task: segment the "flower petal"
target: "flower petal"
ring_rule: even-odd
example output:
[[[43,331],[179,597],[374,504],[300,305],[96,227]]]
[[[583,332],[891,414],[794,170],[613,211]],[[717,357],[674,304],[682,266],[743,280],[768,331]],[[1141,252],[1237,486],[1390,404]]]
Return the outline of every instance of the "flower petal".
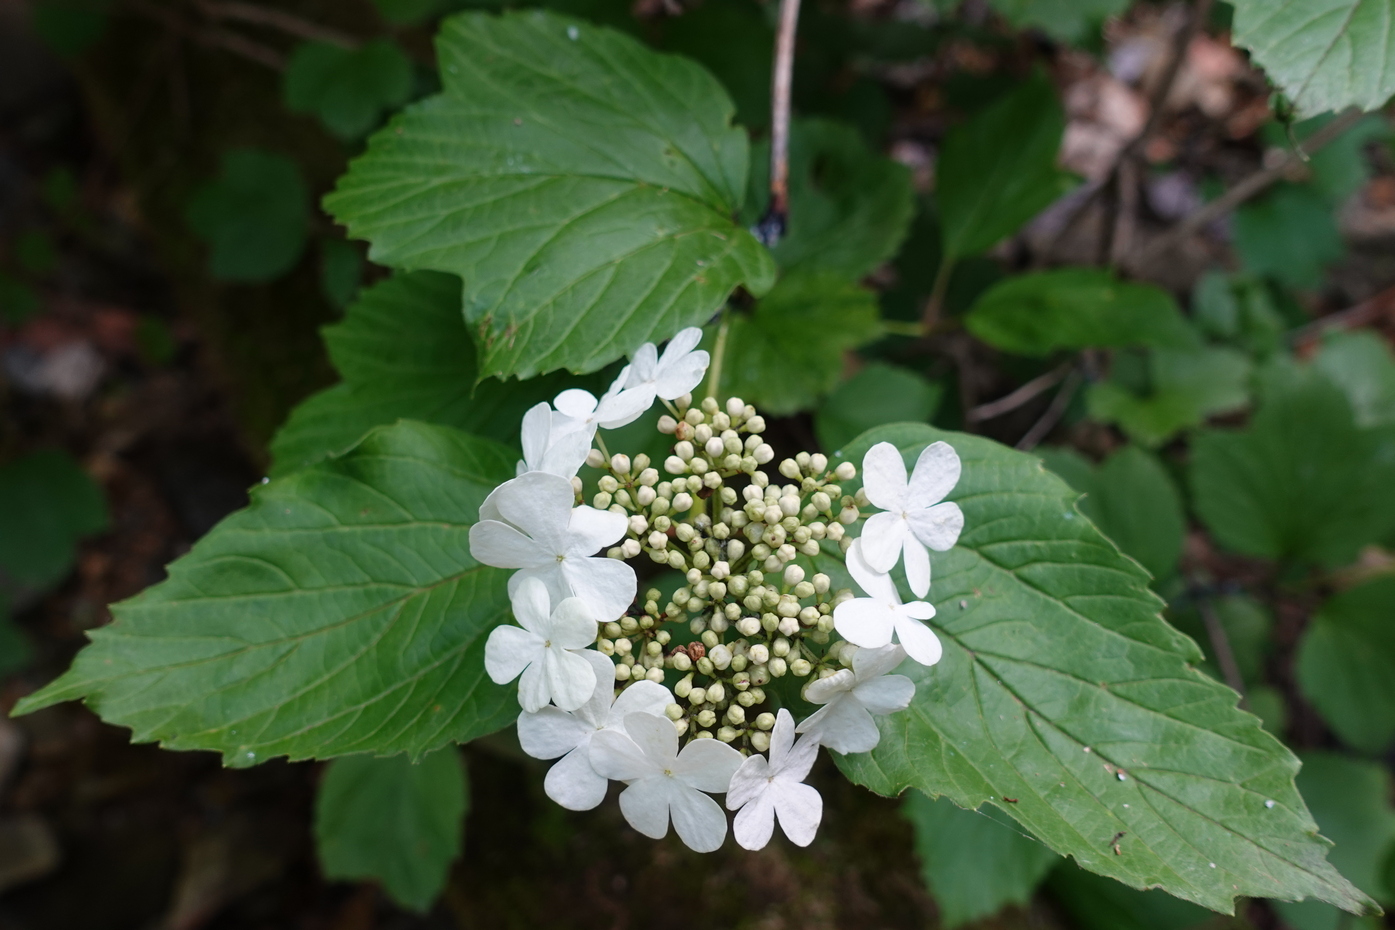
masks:
[[[913,680],[901,675],[885,675],[860,683],[851,693],[851,697],[870,713],[877,715],[890,715],[905,709],[914,697],[915,687]]]
[[[589,760],[595,771],[608,779],[630,782],[663,772],[662,767],[648,757],[626,732],[618,729],[607,729],[596,732],[590,740],[589,749]]]
[[[778,786],[771,794],[775,813],[778,817],[782,831],[796,846],[807,847],[813,841],[821,821],[823,805],[819,792],[810,785],[785,783]]]
[[[673,769],[678,755],[678,738],[673,723],[667,717],[641,713],[630,713],[623,720],[624,731],[635,742],[656,767],[663,769]]]
[[[777,713],[769,747],[769,764],[773,775],[781,773],[784,769],[786,764],[786,757],[794,741],[795,720],[787,709],[781,708]]]
[[[555,560],[555,555],[546,551],[533,539],[508,524],[494,520],[483,520],[470,527],[469,535],[471,556],[482,564],[505,569],[516,569],[540,566]]]
[[[576,494],[569,479],[544,472],[529,472],[505,483],[495,496],[494,502],[505,521],[518,528],[533,539],[539,547],[554,556],[564,553],[568,524]]]
[[[551,699],[561,710],[574,711],[584,705],[593,693],[596,683],[596,675],[589,662],[578,653],[561,648],[555,643],[544,649],[543,669]]]
[[[726,794],[725,802],[728,810],[737,810],[751,801],[764,791],[770,783],[771,774],[769,764],[764,755],[754,754],[745,759],[731,779]]]
[[[728,744],[715,739],[696,739],[689,742],[678,755],[672,770],[675,776],[700,791],[717,794],[726,793],[733,776],[743,763],[743,758],[739,752]],[[668,718],[657,718],[666,722]]]
[[[897,604],[901,601],[894,583],[887,572],[874,569],[867,561],[863,552],[863,542],[860,538],[853,541],[846,555],[846,566],[851,576],[867,596],[882,601]]]
[[[671,364],[679,358],[695,349],[700,344],[703,334],[702,328],[691,326],[681,330],[670,339],[665,348],[662,359],[660,364]]]
[[[602,557],[588,558],[571,557],[561,562],[561,574],[570,594],[585,599],[597,621],[608,622],[624,615],[634,600],[637,592],[637,578],[633,568],[621,561]]]
[[[888,645],[891,640],[897,613],[894,607],[884,602],[870,598],[856,598],[839,604],[834,611],[835,630],[849,642],[862,647],[875,648]]]
[[[589,747],[583,744],[571,752],[550,768],[545,778],[544,787],[546,795],[565,809],[576,811],[592,810],[604,800],[609,781],[593,769],[589,760]]]
[[[944,502],[924,510],[914,510],[908,513],[907,520],[912,533],[921,543],[937,551],[947,551],[955,545],[964,527],[964,516],[958,505],[952,502]]]
[[[562,433],[553,437],[537,469],[538,470],[570,479],[575,476],[584,463],[591,449],[591,438],[583,431],[573,431]]]
[[[529,664],[539,659],[542,646],[541,639],[528,631],[512,625],[502,625],[491,631],[485,645],[485,668],[491,679],[497,684],[506,684],[519,676]]]
[[[631,826],[640,833],[653,839],[661,839],[668,833],[669,812],[670,804],[674,797],[689,790],[678,784],[674,779],[662,774],[655,774],[634,782],[620,794],[619,803],[622,813]]]
[[[527,465],[527,470],[541,470],[541,464],[546,453],[552,436],[552,408],[545,401],[529,409],[522,418],[520,437],[524,460]]]
[[[904,568],[908,585],[917,597],[924,597],[929,591],[931,580],[931,565],[928,551],[914,535],[906,533],[904,538],[903,555]]]
[[[719,848],[725,840],[727,829],[726,817],[717,801],[699,791],[681,788],[670,793],[669,810],[675,830],[686,845],[698,852],[710,852]],[[690,745],[718,741],[712,740],[700,740]]]
[[[906,468],[900,451],[890,442],[880,442],[871,447],[864,456],[862,470],[863,484],[868,500],[881,510],[899,512],[903,510],[908,490]]]
[[[614,661],[593,649],[587,649],[578,653],[590,663],[596,678],[595,688],[585,704],[572,713],[592,730],[604,727],[611,712],[612,703],[615,699]]]
[[[872,716],[852,694],[842,694],[800,724],[798,730],[816,738],[822,745],[841,753],[870,752],[879,743],[880,735]]]
[[[675,362],[664,367],[660,372],[655,384],[656,395],[666,400],[674,400],[695,390],[702,381],[709,367],[710,357],[706,351],[700,350],[691,353]]]
[[[565,649],[585,649],[595,644],[597,637],[597,621],[588,601],[577,596],[561,600],[539,631],[555,645]]]
[[[537,712],[547,705],[551,698],[548,680],[545,670],[545,664],[540,658],[526,667],[519,679],[518,694],[520,706],[527,712]]]
[[[960,479],[962,466],[959,456],[950,445],[942,441],[936,441],[922,450],[913,469],[908,488],[907,502],[910,508],[922,509],[942,500]]]
[[[768,790],[760,793],[742,807],[734,818],[733,831],[736,841],[742,848],[753,851],[760,850],[767,845],[773,834],[775,814],[773,791]]]
[[[568,540],[564,551],[567,556],[590,557],[598,551],[619,541],[627,533],[628,521],[624,515],[596,509],[582,504],[571,511],[567,528]]]
[[[551,624],[552,598],[545,583],[536,577],[524,577],[510,591],[511,604],[514,615],[520,626],[539,637],[544,639],[549,638]]]
[[[595,730],[572,714],[555,707],[547,706],[534,713],[521,713],[517,722],[517,732],[520,745],[526,754],[534,758],[545,760],[557,758],[570,752],[589,739]]]
[[[933,618],[936,614],[935,608],[929,602],[916,600],[908,602],[902,606],[900,612],[905,616],[920,620],[928,620]]]
[[[625,386],[631,388],[646,384],[651,384],[655,381],[658,356],[658,352],[654,343],[645,343],[640,346],[631,357],[631,362],[626,368],[628,375],[625,382]]]
[[[873,571],[888,572],[894,567],[900,555],[904,540],[909,534],[909,528],[905,519],[898,513],[883,513],[875,513],[866,520],[860,537],[862,558]]]
[[[552,603],[558,603],[572,595],[562,574],[561,565],[554,557],[550,557],[546,562],[539,566],[521,569],[510,576],[507,585],[508,592],[511,600],[516,596],[520,587],[530,580],[536,580],[544,585]]]
[[[651,407],[656,397],[653,386],[641,385],[603,398],[597,412],[597,421],[602,428],[615,429],[631,423]]]
[[[913,618],[902,616],[896,624],[896,633],[899,643],[905,650],[909,658],[922,665],[931,666],[937,663],[942,655],[942,646],[938,637],[927,625]]]
[[[572,419],[583,421],[587,420],[596,412],[598,405],[598,399],[587,390],[573,388],[562,392],[554,399],[554,405],[557,411]]]
[[[808,775],[816,761],[819,745],[818,740],[805,736],[796,741],[786,758],[780,777],[782,781],[802,782]]]
[[[840,669],[832,675],[812,682],[805,688],[804,697],[811,703],[823,704],[832,700],[839,694],[850,691],[856,685],[856,678],[853,672],[847,669]],[[802,728],[796,732],[805,732]]]
[[[632,713],[644,713],[662,717],[668,705],[674,702],[673,696],[666,687],[655,682],[643,680],[630,683],[615,699],[608,711],[608,719],[602,720],[600,725],[622,726],[624,718]]]
[[[864,682],[892,671],[905,660],[905,652],[898,646],[889,646],[878,649],[860,649],[853,657],[852,670],[858,682]]]

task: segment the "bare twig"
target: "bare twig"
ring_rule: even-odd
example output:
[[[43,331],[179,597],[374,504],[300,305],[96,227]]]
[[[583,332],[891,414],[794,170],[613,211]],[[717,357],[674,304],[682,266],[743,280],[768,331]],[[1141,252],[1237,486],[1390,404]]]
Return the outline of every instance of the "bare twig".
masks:
[[[1240,695],[1239,707],[1248,710],[1247,697],[1243,679],[1234,653],[1225,630],[1210,600],[1205,597],[1199,597],[1196,602],[1198,610],[1203,620],[1218,665],[1227,685]]]
[[[230,0],[202,0],[197,5],[210,18],[222,20],[233,20],[270,27],[300,39],[329,43],[346,49],[355,49],[361,45],[361,41],[353,36],[272,7]]]
[[[1360,326],[1373,322],[1383,315],[1395,314],[1395,287],[1390,287],[1347,309],[1321,317],[1293,330],[1288,333],[1288,340],[1295,345],[1304,343],[1330,329],[1342,329]]]
[[[1027,403],[1062,380],[1070,369],[1072,363],[1066,363],[1049,372],[1032,379],[1002,398],[974,407],[965,414],[966,419],[973,422],[980,422],[1001,416]]]
[[[1151,243],[1135,261],[1135,266],[1140,266],[1157,257],[1181,241],[1260,193],[1306,161],[1307,157],[1338,138],[1363,118],[1364,112],[1353,108],[1334,118],[1306,139],[1294,150],[1289,150],[1273,160],[1272,164],[1262,168],[1243,179],[1219,197],[1193,212]]]
[[[774,245],[785,234],[788,218],[788,153],[793,64],[800,0],[781,0],[772,82],[770,190],[770,204],[756,230],[757,236],[767,245]]]
[[[274,49],[235,33],[214,28],[210,29],[197,28],[188,23],[172,9],[139,0],[128,0],[124,8],[163,25],[175,34],[207,46],[222,48],[277,71],[283,71],[286,66],[286,57]]]
[[[1056,426],[1065,413],[1083,381],[1083,376],[1078,369],[1072,369],[1048,408],[1040,418],[1014,447],[1021,451],[1029,451],[1037,446]]]

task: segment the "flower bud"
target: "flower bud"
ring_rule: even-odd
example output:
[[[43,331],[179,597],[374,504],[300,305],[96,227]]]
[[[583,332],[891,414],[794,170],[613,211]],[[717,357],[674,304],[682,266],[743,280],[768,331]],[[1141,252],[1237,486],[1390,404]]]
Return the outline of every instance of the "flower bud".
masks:
[[[704,571],[710,566],[711,562],[710,556],[703,550],[699,550],[693,553],[692,561],[695,567]]]
[[[673,692],[675,696],[681,699],[685,699],[689,696],[693,686],[692,683],[693,676],[688,674],[677,682],[673,688]]]
[[[694,435],[694,439],[698,444],[705,445],[713,436],[713,431],[710,425],[706,423],[695,424]]]
[[[628,681],[631,677],[631,670],[629,666],[624,664],[616,664],[614,674],[616,681]]]
[[[600,510],[604,510],[608,509],[612,502],[612,494],[602,491],[594,496],[592,504],[595,509]]]
[[[802,600],[811,597],[815,594],[815,589],[813,584],[807,581],[803,581],[795,585],[793,589],[794,596]]]
[[[753,636],[760,632],[761,628],[759,618],[752,616],[746,616],[737,621],[736,628],[739,633],[744,636]]]
[[[639,628],[636,618],[629,616],[625,616],[620,619],[619,624],[621,631],[626,635],[634,634]]]
[[[821,613],[817,607],[811,606],[807,606],[802,608],[798,616],[799,623],[804,626],[812,626],[816,624],[821,617]]]
[[[730,560],[736,560],[741,558],[745,552],[745,545],[740,539],[732,539],[727,546],[727,555]]]
[[[731,743],[737,738],[738,734],[736,730],[729,726],[723,726],[716,732],[716,739],[725,743]]]
[[[763,512],[762,516],[765,523],[772,525],[778,524],[784,515],[782,509],[777,505],[773,505],[766,508]]]
[[[757,463],[761,465],[767,464],[774,459],[774,449],[768,444],[762,443],[753,451],[752,456]]]
[[[722,611],[713,614],[709,622],[709,629],[718,634],[724,633],[730,627],[730,622]],[[728,608],[735,605],[727,605]]]
[[[817,513],[831,513],[832,502],[828,494],[823,491],[816,491],[811,497],[811,504]]]
[[[659,473],[653,467],[646,467],[639,474],[638,481],[641,486],[648,487],[652,487],[659,483]],[[637,464],[641,458],[647,463],[649,457],[642,455],[635,460]]]
[[[793,459],[786,459],[781,461],[778,467],[779,473],[783,476],[790,479],[796,479],[800,477],[800,469],[798,463]]]
[[[677,652],[672,657],[672,664],[674,669],[681,672],[689,671],[692,667],[692,662],[689,656],[683,652]]]
[[[746,717],[744,708],[738,703],[733,703],[728,708],[725,714],[726,719],[731,725],[738,726],[744,724]]]
[[[730,431],[722,437],[723,448],[724,452],[729,455],[736,456],[738,462],[744,450],[744,444],[738,435],[733,432]]]
[[[671,455],[666,458],[664,465],[665,469],[669,474],[680,475],[686,473],[687,469],[686,463],[676,455]]]
[[[714,666],[711,659],[704,656],[704,657],[697,659],[695,663],[697,671],[702,674],[710,677],[714,671]]]
[[[628,523],[628,530],[637,536],[642,535],[648,530],[648,521],[644,516],[636,514],[630,517]]]
[[[682,570],[686,564],[686,560],[682,552],[675,550],[670,550],[667,561],[670,567],[676,570]]]
[[[693,499],[687,492],[683,492],[676,495],[673,499],[672,508],[676,511],[686,511],[691,509],[693,505]]]
[[[754,644],[748,651],[748,655],[751,661],[758,665],[764,664],[768,662],[770,658],[770,652],[767,646],[763,644]]]
[[[648,544],[653,549],[661,550],[666,548],[668,544],[668,538],[666,534],[656,531],[650,534],[648,538]]]
[[[834,628],[834,621],[832,615],[824,615],[819,618],[816,627],[817,631],[821,634],[829,634]]]
[[[860,511],[855,507],[844,507],[838,515],[838,520],[841,525],[849,525],[857,521],[860,515]]]
[[[784,583],[787,585],[795,586],[804,581],[805,576],[805,572],[803,568],[797,565],[790,565],[785,568],[783,575]]]
[[[638,555],[641,551],[641,545],[637,539],[630,538],[623,541],[620,547],[624,558],[632,558]]]
[[[729,397],[725,404],[725,409],[728,415],[733,419],[741,417],[744,411],[745,403],[740,397]]]
[[[788,639],[782,636],[774,640],[772,651],[776,657],[784,657],[788,655],[790,651],[791,645]]]
[[[662,666],[661,660],[655,660],[661,663],[650,667],[646,673],[645,678],[650,681],[658,684],[662,684],[664,677],[664,672]]]
[[[628,474],[631,469],[631,462],[628,456],[621,453],[617,453],[611,457],[610,463],[613,471],[620,474]]]
[[[691,472],[695,475],[705,475],[711,466],[707,460],[701,457],[695,457],[688,462]]]
[[[812,665],[807,659],[799,658],[790,663],[789,671],[797,677],[807,677],[812,671]]]
[[[677,422],[672,416],[665,414],[660,417],[658,421],[657,428],[659,432],[668,435],[672,435],[675,431],[677,427]]]
[[[690,631],[695,635],[699,635],[706,630],[706,626],[705,621],[700,617],[696,617],[691,620],[689,624]],[[695,602],[690,602],[690,608],[695,609],[701,605]]]
[[[746,429],[752,433],[761,433],[765,431],[766,424],[762,416],[756,415],[747,418],[745,425]]]
[[[697,714],[696,719],[696,723],[705,729],[713,726],[716,722],[716,715],[711,709],[705,709]]]
[[[828,525],[827,530],[827,538],[834,541],[841,541],[845,536],[845,531],[844,526],[841,522],[836,522]]]
[[[773,729],[776,719],[774,714],[767,712],[763,712],[755,718],[754,724],[757,729],[763,731],[769,731]]]
[[[714,459],[718,459],[725,455],[727,451],[723,441],[720,437],[712,436],[704,443],[704,450],[708,457]]]
[[[693,686],[689,692],[687,698],[691,704],[698,705],[706,702],[707,698],[707,693],[705,688],[700,686]]]
[[[798,515],[801,506],[799,498],[795,496],[784,496],[779,501],[778,505],[782,515],[781,519]]]
[[[800,627],[800,620],[796,617],[786,617],[781,619],[777,628],[779,632],[787,636],[791,636],[797,633]]]
[[[772,659],[768,665],[770,675],[775,678],[783,677],[788,671],[788,665],[786,659],[777,657]]]
[[[787,543],[779,546],[775,553],[781,563],[787,563],[793,560],[797,556],[797,551],[794,546]]]
[[[750,690],[740,690],[735,697],[736,705],[744,708],[751,707],[757,703],[755,696]]]
[[[675,444],[673,448],[673,454],[684,462],[690,461],[695,455],[694,443],[684,440]]]
[[[675,703],[671,703],[666,706],[664,713],[671,720],[676,721],[680,719],[684,716],[684,710],[681,705]]]
[[[725,690],[721,682],[717,682],[710,685],[706,688],[707,701],[711,703],[721,703],[726,697]]]

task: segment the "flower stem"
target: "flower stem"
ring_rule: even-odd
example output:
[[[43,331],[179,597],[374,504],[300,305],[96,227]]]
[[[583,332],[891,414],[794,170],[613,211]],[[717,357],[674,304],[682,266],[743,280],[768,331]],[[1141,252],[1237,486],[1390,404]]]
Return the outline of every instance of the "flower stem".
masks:
[[[721,313],[721,319],[716,337],[711,365],[708,374],[707,396],[719,399],[718,394],[720,385],[726,347],[730,325],[729,311],[724,307]]]

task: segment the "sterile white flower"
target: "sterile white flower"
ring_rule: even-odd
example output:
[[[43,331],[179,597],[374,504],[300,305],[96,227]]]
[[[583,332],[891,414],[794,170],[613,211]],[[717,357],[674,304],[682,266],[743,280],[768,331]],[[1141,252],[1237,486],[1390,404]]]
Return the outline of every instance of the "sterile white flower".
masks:
[[[873,570],[863,556],[862,539],[853,542],[846,555],[846,565],[853,578],[868,596],[845,601],[836,607],[834,613],[835,629],[849,642],[861,647],[877,648],[889,645],[894,635],[909,657],[918,663],[929,666],[938,662],[942,654],[942,646],[936,634],[922,621],[935,617],[935,608],[925,601],[913,601],[903,605],[890,575]]]
[[[673,723],[665,717],[635,712],[624,718],[624,731],[608,728],[593,735],[589,756],[594,769],[605,777],[629,784],[619,797],[620,809],[631,826],[644,835],[658,840],[667,834],[670,817],[681,840],[696,852],[709,852],[720,847],[726,835],[727,819],[719,804],[705,793],[725,793],[743,758],[732,746],[714,739],[693,739],[678,753],[678,738]]]
[[[646,680],[631,683],[619,696],[615,695],[614,665],[610,659],[592,649],[582,653],[595,670],[596,684],[591,697],[577,709],[569,712],[549,705],[535,712],[524,712],[518,717],[517,732],[522,749],[534,758],[547,759],[562,758],[548,770],[544,785],[546,795],[563,807],[575,811],[589,810],[600,804],[606,793],[608,780],[592,768],[589,755],[591,739],[600,731],[622,727],[624,719],[631,713],[661,715],[674,698],[662,684]]]
[[[701,382],[709,365],[709,354],[704,350],[695,350],[702,337],[702,330],[696,327],[688,327],[671,338],[661,357],[654,343],[645,343],[636,351],[628,368],[627,389],[650,389],[659,399],[672,400],[692,392]]]
[[[631,423],[652,406],[654,398],[652,391],[644,389],[626,390],[625,385],[630,370],[628,366],[621,371],[608,390],[599,400],[587,390],[573,388],[563,391],[555,399],[554,404],[558,412],[569,419],[561,424],[564,430],[585,432],[589,441],[598,428],[614,429]]]
[[[595,552],[620,540],[629,526],[625,516],[584,506],[572,507],[575,493],[569,479],[543,472],[528,472],[499,486],[480,507],[480,522],[470,528],[471,555],[478,561],[494,567],[520,569],[508,582],[511,597],[524,579],[535,578],[545,583],[555,602],[575,595],[591,606],[597,621],[612,621],[624,614],[634,599],[638,585],[634,570],[623,561],[593,556]]]
[[[597,622],[589,606],[579,598],[567,598],[553,607],[547,588],[539,579],[529,578],[524,580],[511,595],[514,615],[520,626],[503,625],[495,628],[488,637],[485,650],[485,667],[493,682],[504,684],[520,676],[518,700],[525,711],[537,712],[551,701],[564,710],[575,710],[585,703],[596,688],[596,672],[590,662],[579,652],[596,642]]]
[[[795,742],[795,721],[788,710],[781,708],[772,731],[768,758],[759,754],[748,757],[733,776],[725,802],[729,810],[739,810],[734,820],[733,833],[739,845],[749,850],[760,850],[770,841],[777,816],[784,834],[799,847],[808,846],[813,840],[821,820],[822,800],[817,790],[803,783],[816,759],[819,743],[817,736],[807,736]]]
[[[878,744],[881,735],[871,715],[887,715],[906,709],[915,693],[915,683],[904,676],[887,674],[904,660],[906,654],[900,646],[887,646],[877,649],[859,649],[854,656],[851,669],[841,669],[833,675],[810,683],[805,690],[805,698],[824,707],[799,724],[797,731],[815,738],[824,746],[841,753],[868,752]]]
[[[544,402],[534,406],[522,417],[521,442],[524,456],[517,466],[518,476],[530,471],[546,472],[569,479],[576,475],[590,451],[591,439],[585,432],[569,428],[570,419],[553,411],[550,405]]]
[[[899,451],[889,442],[878,443],[868,450],[863,461],[864,490],[870,503],[884,511],[868,518],[861,534],[864,558],[874,571],[889,572],[903,551],[907,580],[915,595],[922,598],[929,591],[931,571],[927,548],[943,551],[952,548],[963,528],[964,517],[957,503],[941,501],[960,479],[961,465],[957,452],[945,442],[938,441],[924,448],[918,459],[908,482],[904,462]]]

